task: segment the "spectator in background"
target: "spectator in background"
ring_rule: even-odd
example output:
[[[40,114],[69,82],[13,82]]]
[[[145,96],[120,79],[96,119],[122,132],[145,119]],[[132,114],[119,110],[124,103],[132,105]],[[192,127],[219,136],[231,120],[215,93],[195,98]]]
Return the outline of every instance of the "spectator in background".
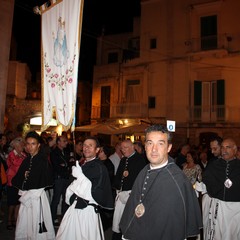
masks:
[[[58,135],[59,134],[55,131],[52,131],[49,137],[48,138],[48,143],[50,148],[53,149],[56,147],[56,142]]]
[[[111,184],[111,185],[113,184],[114,172],[114,166],[110,159],[109,158],[110,152],[110,148],[106,146],[102,146],[102,148],[101,146],[98,154],[98,157],[103,163],[106,167],[108,171]]]
[[[27,155],[24,151],[24,140],[20,137],[16,137],[10,144],[12,149],[13,149],[9,154],[7,160],[8,169],[7,172],[7,195],[8,211],[8,215],[7,230],[11,230],[15,227],[18,215],[19,208],[20,204],[19,200],[18,189],[12,186],[12,179],[16,174],[17,173],[20,166]]]
[[[70,156],[67,151],[66,153],[66,148],[68,143],[67,138],[64,136],[59,136],[56,140],[56,147],[51,151],[50,158],[53,167],[54,179],[53,196],[51,204],[51,210],[53,222],[55,226],[59,226],[60,223],[58,218],[57,217],[57,213],[58,205],[62,197],[61,206],[61,217],[64,217],[63,216],[66,211],[68,207],[68,206],[65,201],[65,198],[66,190],[70,183],[71,183],[70,164],[69,159],[70,161]]]
[[[110,148],[107,146],[101,146],[98,154],[98,158],[102,161],[106,168],[107,168],[109,177],[111,184],[112,194],[114,200],[115,197],[115,192],[112,187],[113,183],[114,175],[114,166],[110,159],[108,158],[110,154]],[[105,209],[103,209],[100,213],[102,221],[104,231],[106,230],[112,225],[113,209],[109,210]]]
[[[50,148],[48,140],[49,136],[47,132],[43,131],[40,135],[41,142],[39,143],[41,143],[40,146],[42,150],[46,155],[48,157],[50,156],[51,148]]]
[[[211,153],[213,154],[213,158],[209,159],[209,162],[211,162],[221,157],[221,146],[223,139],[220,137],[218,136],[216,137],[212,139],[211,138],[210,145]]]
[[[8,153],[12,150],[10,144],[12,140],[16,138],[16,135],[13,131],[9,130],[8,132],[7,130],[5,137],[6,135],[7,140],[6,147],[5,145],[6,151]]]
[[[2,195],[3,189],[5,186],[7,182],[6,170],[5,170],[3,162],[5,161],[1,159],[3,158],[0,157],[0,217],[3,217],[4,215],[4,211],[3,213],[1,205],[2,201]],[[0,219],[0,223],[4,222],[2,221],[4,220]]]
[[[207,166],[208,162],[208,156],[206,152],[201,152],[199,156],[199,160],[198,163],[200,166],[202,170],[203,172]]]
[[[183,169],[183,167],[187,160],[186,158],[187,154],[190,150],[190,148],[189,144],[184,144],[181,148],[180,152],[175,160],[176,164],[178,165],[180,169]]]
[[[76,139],[75,148],[75,157],[76,161],[78,161],[80,165],[82,165],[84,161],[85,157],[84,159],[83,150],[83,141],[79,139],[77,141]]]
[[[6,160],[8,156],[9,150],[8,151],[9,146],[7,142],[7,138],[6,135],[2,134],[0,134],[0,157],[2,158],[5,169],[7,168],[6,161]]]
[[[237,159],[240,159],[240,147],[237,147],[237,151],[236,156]]]
[[[142,143],[143,142],[137,141],[136,141],[132,144],[134,144],[135,151],[136,151],[140,154],[144,154],[144,147]]]
[[[8,151],[7,140],[6,135],[2,134],[0,134],[0,162],[2,169],[3,167],[2,171],[4,171],[4,174],[7,170],[7,165],[6,160],[8,156]],[[0,189],[0,216],[4,216],[4,211],[3,213],[1,206],[3,190],[4,192],[6,189],[6,183],[4,184],[3,185],[2,180],[1,178]]]
[[[115,147],[115,151],[111,156],[110,154],[109,158],[112,162],[114,166],[114,175],[116,175],[117,170],[121,159],[123,156],[122,152],[121,151],[121,142],[117,142],[119,143],[116,143]]]
[[[201,182],[202,176],[201,174],[202,172],[201,168],[198,163],[197,165],[198,159],[198,157],[196,152],[194,151],[189,151],[186,156],[186,162],[183,167],[183,171],[184,173],[190,181],[193,186],[197,180],[200,180]]]
[[[145,153],[144,146],[142,143],[143,142],[137,141],[136,141],[132,144],[134,144],[134,147],[137,152],[143,156],[146,162],[147,164],[148,162],[148,160]]]

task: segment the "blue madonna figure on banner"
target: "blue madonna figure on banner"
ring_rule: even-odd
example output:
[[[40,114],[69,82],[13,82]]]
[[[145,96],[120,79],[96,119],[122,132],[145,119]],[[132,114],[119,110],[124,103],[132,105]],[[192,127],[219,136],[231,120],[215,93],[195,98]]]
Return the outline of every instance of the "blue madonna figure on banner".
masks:
[[[69,56],[69,51],[67,47],[67,42],[65,28],[65,21],[62,21],[62,19],[60,16],[58,22],[58,27],[57,36],[54,41],[54,56],[53,60],[55,65],[59,67],[60,67],[66,64]]]

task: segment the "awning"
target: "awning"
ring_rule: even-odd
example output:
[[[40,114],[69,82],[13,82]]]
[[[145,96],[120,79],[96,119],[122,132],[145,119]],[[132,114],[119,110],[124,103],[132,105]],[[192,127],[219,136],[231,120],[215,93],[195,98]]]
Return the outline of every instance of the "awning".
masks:
[[[109,135],[116,134],[115,132],[119,129],[118,128],[111,125],[107,123],[94,123],[96,124],[92,124],[78,127],[75,128],[75,131],[86,132],[96,132],[96,133]]]
[[[76,126],[75,131],[86,132],[92,132],[101,134],[112,135],[128,134],[129,135],[141,135],[145,133],[145,129],[150,126],[149,125],[149,124],[142,123],[140,124],[136,124],[126,127],[117,127],[108,123],[95,123],[97,124],[93,124],[77,127]]]
[[[145,133],[146,127],[147,129],[150,125],[149,124],[141,123],[142,124],[137,124],[126,127],[123,127],[118,129],[116,134],[120,134],[137,135],[141,135]]]

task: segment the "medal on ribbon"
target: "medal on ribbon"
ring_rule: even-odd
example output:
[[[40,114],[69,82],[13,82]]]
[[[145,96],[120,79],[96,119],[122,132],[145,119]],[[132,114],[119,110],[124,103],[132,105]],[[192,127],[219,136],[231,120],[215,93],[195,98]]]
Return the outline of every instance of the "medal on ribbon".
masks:
[[[230,188],[231,187],[233,183],[232,182],[229,178],[227,178],[224,183],[224,184],[226,188]]]
[[[135,209],[135,215],[139,218],[143,216],[145,212],[145,208],[143,204],[141,203],[137,205]]]
[[[126,169],[123,173],[123,176],[126,177],[130,174],[129,173]]]

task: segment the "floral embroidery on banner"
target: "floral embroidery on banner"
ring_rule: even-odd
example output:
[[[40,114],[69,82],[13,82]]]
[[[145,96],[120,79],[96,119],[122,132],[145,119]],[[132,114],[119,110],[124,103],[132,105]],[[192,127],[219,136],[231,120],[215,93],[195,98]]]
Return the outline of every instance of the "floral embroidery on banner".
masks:
[[[60,90],[64,91],[67,86],[67,84],[69,84],[73,83],[74,79],[73,78],[74,67],[74,63],[76,56],[76,54],[74,54],[72,61],[72,65],[68,68],[66,69],[65,74],[54,72],[52,72],[52,69],[46,59],[47,59],[47,54],[45,51],[44,58],[44,66],[46,71],[45,72],[45,78],[46,80],[49,84],[52,89],[57,88]]]

